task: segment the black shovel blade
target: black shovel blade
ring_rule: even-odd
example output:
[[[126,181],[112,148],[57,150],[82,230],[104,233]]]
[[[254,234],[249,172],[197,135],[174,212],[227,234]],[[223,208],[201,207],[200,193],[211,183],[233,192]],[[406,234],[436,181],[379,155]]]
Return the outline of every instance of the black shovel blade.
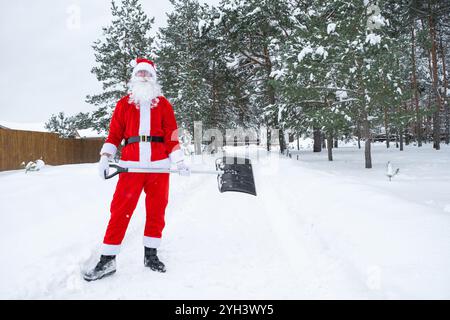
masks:
[[[256,190],[253,173],[252,167],[250,159],[245,158],[229,157],[224,157],[216,160],[216,168],[223,171],[224,173],[218,176],[219,188],[220,192],[225,192],[229,191],[240,192],[250,194],[256,196]]]

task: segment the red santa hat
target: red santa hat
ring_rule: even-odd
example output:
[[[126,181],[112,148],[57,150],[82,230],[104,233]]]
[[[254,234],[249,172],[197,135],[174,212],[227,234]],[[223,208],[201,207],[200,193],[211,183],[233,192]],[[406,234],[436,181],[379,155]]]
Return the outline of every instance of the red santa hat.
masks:
[[[146,71],[150,72],[156,79],[156,71],[155,66],[153,61],[143,58],[137,58],[133,60],[132,60],[130,64],[133,68],[133,76],[136,72],[141,71]]]

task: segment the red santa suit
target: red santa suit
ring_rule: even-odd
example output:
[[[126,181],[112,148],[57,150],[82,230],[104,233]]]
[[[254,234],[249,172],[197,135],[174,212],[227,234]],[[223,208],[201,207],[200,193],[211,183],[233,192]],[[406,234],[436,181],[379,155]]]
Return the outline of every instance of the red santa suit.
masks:
[[[171,164],[184,159],[179,145],[176,120],[172,106],[164,96],[159,96],[146,103],[136,104],[130,100],[129,94],[118,101],[111,120],[109,134],[101,150],[100,154],[107,153],[114,156],[123,139],[127,140],[132,137],[140,137],[143,141],[127,144],[122,148],[119,166],[131,168],[169,168]],[[119,178],[110,208],[111,215],[104,239],[102,251],[102,255],[115,255],[119,253],[121,244],[131,217],[143,190],[146,195],[145,201],[146,211],[146,222],[144,232],[144,246],[151,248],[158,248],[160,244],[162,233],[165,223],[165,210],[168,202],[169,184],[169,173],[121,173]],[[157,142],[148,142],[148,136],[157,137]]]

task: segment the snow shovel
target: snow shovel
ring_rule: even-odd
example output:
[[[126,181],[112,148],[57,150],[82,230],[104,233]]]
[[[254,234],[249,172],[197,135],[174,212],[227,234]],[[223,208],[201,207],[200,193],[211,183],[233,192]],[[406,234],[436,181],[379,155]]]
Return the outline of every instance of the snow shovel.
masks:
[[[246,193],[256,196],[256,189],[254,180],[252,167],[250,159],[233,157],[224,157],[216,159],[216,170],[200,170],[194,169],[190,170],[190,174],[212,174],[217,175],[218,187],[220,192],[226,192],[228,191]],[[116,171],[108,175],[105,174],[105,179],[109,179],[121,173],[131,172],[134,173],[178,173],[180,170],[165,168],[125,168],[115,164],[109,164],[109,167],[115,169]]]

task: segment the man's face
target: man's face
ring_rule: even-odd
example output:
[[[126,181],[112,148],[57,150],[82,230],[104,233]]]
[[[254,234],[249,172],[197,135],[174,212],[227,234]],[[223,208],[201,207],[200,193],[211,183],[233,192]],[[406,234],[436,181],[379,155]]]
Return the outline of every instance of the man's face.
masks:
[[[140,70],[135,73],[136,80],[143,82],[148,82],[152,80],[152,75],[149,71],[145,70]]]

